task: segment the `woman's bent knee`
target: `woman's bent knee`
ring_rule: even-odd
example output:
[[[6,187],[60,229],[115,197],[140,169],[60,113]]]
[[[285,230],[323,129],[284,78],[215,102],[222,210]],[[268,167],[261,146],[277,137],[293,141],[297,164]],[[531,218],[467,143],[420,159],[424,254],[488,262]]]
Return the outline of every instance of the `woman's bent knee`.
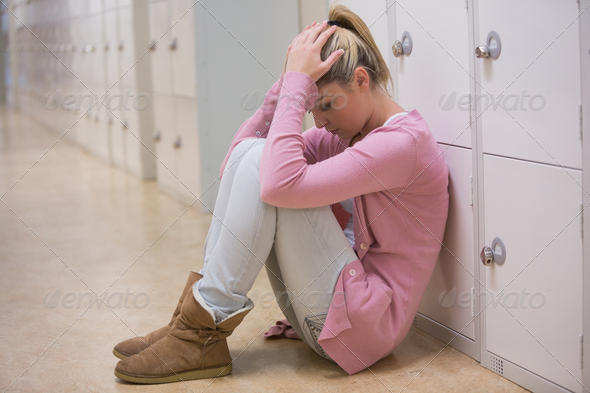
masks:
[[[244,156],[248,153],[254,148],[261,145],[263,146],[266,141],[266,138],[247,138],[242,141],[236,145],[232,152],[228,161],[228,166],[244,158]]]

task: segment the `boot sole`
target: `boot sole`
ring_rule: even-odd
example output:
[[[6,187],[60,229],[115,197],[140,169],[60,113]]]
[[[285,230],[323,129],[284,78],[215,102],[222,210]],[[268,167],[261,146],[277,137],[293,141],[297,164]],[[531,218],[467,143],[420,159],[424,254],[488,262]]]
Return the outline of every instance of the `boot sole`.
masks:
[[[128,382],[146,384],[158,384],[163,383],[178,382],[197,379],[221,377],[230,374],[232,370],[232,365],[231,365],[186,371],[162,377],[146,377],[129,375],[119,372],[115,367],[115,376],[120,379]]]
[[[122,360],[125,359],[131,355],[127,355],[120,352],[115,348],[114,348],[112,352],[116,357]]]

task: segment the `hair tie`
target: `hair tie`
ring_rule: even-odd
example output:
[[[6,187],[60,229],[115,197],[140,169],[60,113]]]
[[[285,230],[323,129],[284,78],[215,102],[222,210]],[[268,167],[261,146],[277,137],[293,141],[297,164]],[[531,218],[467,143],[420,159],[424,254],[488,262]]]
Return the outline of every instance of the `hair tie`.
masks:
[[[332,26],[332,25],[336,26],[341,27],[340,24],[340,22],[339,21],[335,21],[329,20],[331,21],[327,21],[327,24]]]

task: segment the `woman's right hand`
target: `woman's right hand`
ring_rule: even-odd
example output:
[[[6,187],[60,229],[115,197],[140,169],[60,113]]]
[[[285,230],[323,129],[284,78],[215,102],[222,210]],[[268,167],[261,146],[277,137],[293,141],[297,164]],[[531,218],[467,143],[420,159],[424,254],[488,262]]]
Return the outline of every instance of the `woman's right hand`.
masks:
[[[283,77],[286,71],[287,62],[290,50],[291,50],[292,44],[293,43],[291,43],[288,48],[285,59],[284,64],[281,75],[281,79]],[[305,31],[311,27],[315,26],[317,24],[314,20],[313,24],[307,26],[303,31]]]

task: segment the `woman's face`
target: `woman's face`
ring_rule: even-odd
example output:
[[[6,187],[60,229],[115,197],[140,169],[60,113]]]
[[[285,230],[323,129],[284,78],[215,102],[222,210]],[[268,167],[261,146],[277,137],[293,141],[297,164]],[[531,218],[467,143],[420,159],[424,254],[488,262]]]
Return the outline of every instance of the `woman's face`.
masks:
[[[318,98],[311,112],[314,117],[315,124],[317,128],[324,128],[328,131],[344,140],[353,137],[358,134],[365,125],[368,119],[367,112],[367,99],[362,81],[360,87],[358,81],[353,81],[348,90],[344,88],[336,82],[321,86],[318,90]]]

